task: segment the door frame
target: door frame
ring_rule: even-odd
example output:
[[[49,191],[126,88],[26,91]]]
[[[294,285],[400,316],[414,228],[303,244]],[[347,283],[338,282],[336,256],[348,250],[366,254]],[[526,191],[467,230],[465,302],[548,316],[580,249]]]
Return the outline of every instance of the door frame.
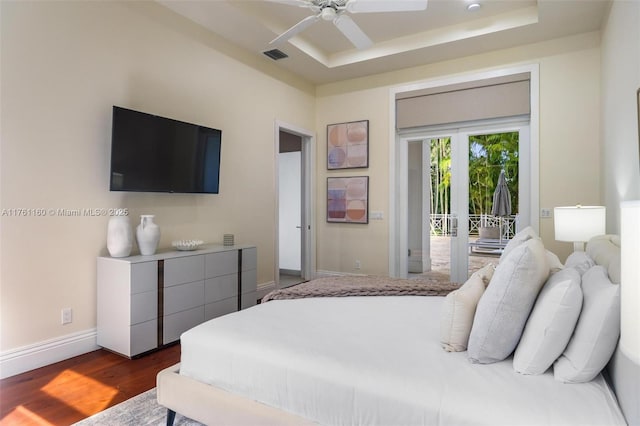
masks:
[[[504,76],[526,72],[530,73],[530,98],[528,167],[520,170],[524,180],[528,180],[530,193],[529,205],[526,213],[529,217],[529,224],[539,233],[539,67],[538,63],[495,70],[482,71],[423,81],[397,87],[391,88],[389,92],[389,142],[389,229],[389,277],[407,277],[407,262],[406,258],[407,248],[408,211],[407,204],[407,169],[406,158],[409,138],[407,134],[401,135],[396,126],[396,95],[400,93],[496,77]],[[459,124],[455,126],[446,126],[461,128],[465,126]]]
[[[304,280],[314,279],[316,268],[315,243],[316,239],[315,230],[315,213],[313,209],[315,170],[315,134],[311,131],[276,119],[274,127],[275,153],[275,217],[274,256],[274,280],[276,288],[280,288],[279,275],[279,169],[279,157],[280,135],[281,131],[302,137],[301,152],[302,162],[301,166],[302,192],[301,197],[302,201],[301,218],[301,244],[302,252],[301,275]]]

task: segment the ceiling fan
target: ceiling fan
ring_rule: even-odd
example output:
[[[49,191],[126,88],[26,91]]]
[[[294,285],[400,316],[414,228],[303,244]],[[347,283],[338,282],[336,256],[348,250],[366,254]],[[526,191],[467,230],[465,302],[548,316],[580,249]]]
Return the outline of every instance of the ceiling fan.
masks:
[[[370,39],[350,17],[348,13],[368,13],[391,12],[418,11],[426,9],[428,0],[268,0],[273,2],[308,8],[315,14],[305,18],[274,39],[269,44],[277,44],[288,40],[320,20],[331,21],[357,49],[365,49],[374,45]]]

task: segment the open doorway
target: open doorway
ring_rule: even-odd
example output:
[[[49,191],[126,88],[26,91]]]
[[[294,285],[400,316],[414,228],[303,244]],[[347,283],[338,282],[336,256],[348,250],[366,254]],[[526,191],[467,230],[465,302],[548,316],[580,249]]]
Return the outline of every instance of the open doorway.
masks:
[[[282,288],[297,284],[304,281],[302,273],[303,252],[302,233],[302,136],[291,134],[281,129],[279,139],[279,151],[278,156],[279,174],[278,178],[279,186],[278,190],[279,198],[278,208],[279,231],[279,287]]]
[[[313,165],[313,142],[314,138],[310,132],[282,123],[276,123],[277,175],[277,194],[276,251],[275,280],[276,288],[282,288],[297,284],[311,279],[315,268],[314,260],[315,256],[313,249],[314,233],[312,228],[313,218],[313,212],[311,208]]]
[[[528,210],[528,201],[531,197],[530,184],[521,171],[530,169],[529,148],[529,125],[527,121],[502,120],[502,122],[474,123],[462,128],[443,129],[436,131],[414,129],[411,133],[403,136],[399,142],[399,161],[401,203],[406,206],[406,218],[400,217],[406,225],[407,259],[400,259],[409,277],[425,276],[429,278],[460,283],[465,282],[470,274],[488,263],[496,263],[508,241],[520,228],[530,224],[530,216],[519,212]],[[509,202],[508,210],[498,210],[494,196],[501,179],[507,187],[504,200]]]
[[[450,281],[455,264],[452,260],[452,242],[464,235],[458,235],[462,224],[458,220],[467,215],[468,250],[461,253],[467,256],[467,273],[460,276],[461,281],[488,263],[496,263],[506,245],[516,232],[519,207],[519,143],[520,131],[467,133],[461,134],[457,129],[449,135],[445,133],[438,136],[409,141],[408,178],[408,211],[409,277],[425,277],[442,281]],[[456,169],[468,170],[468,191],[457,194],[461,190],[452,184],[461,181],[460,177],[451,176]],[[468,148],[468,154],[454,162],[452,156],[461,149],[453,149],[455,144],[462,144]],[[452,199],[462,197],[462,202],[456,210],[452,206]],[[496,198],[497,189],[501,189],[501,197]],[[506,187],[502,191],[501,179]]]

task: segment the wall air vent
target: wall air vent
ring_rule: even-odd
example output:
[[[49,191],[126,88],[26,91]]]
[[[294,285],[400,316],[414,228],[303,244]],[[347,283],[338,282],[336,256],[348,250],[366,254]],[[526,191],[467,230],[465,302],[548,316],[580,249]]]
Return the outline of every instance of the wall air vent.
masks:
[[[274,60],[278,60],[283,59],[288,57],[288,55],[280,50],[278,49],[271,49],[273,50],[264,51],[263,54]]]

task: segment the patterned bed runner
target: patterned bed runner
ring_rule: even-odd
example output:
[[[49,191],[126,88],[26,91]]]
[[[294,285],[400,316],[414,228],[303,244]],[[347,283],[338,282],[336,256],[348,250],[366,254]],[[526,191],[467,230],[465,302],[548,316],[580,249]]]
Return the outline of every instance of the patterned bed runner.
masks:
[[[376,296],[445,296],[450,292],[459,288],[459,284],[441,282],[434,280],[401,279],[378,276],[338,276],[320,278],[284,289],[275,290],[267,294],[262,301],[316,297]]]

